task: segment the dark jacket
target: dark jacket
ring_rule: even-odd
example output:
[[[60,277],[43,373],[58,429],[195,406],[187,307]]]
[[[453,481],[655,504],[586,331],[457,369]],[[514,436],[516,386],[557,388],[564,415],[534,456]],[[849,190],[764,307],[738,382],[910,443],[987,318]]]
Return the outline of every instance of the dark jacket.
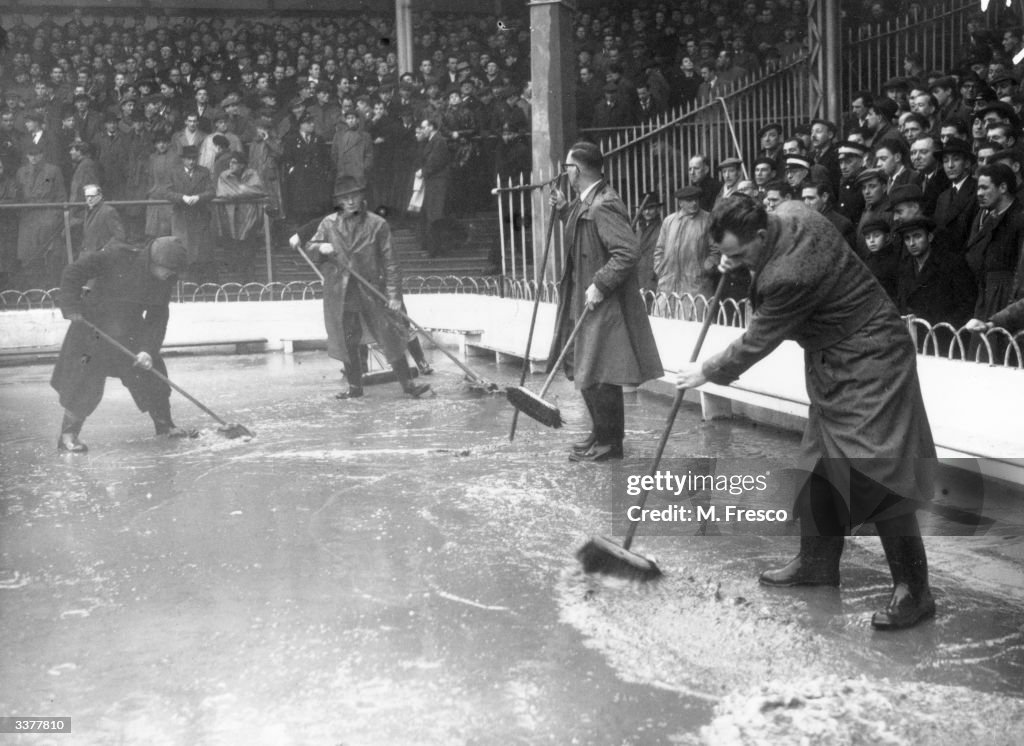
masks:
[[[955,192],[951,184],[938,196],[933,216],[937,229],[945,229],[949,236],[949,242],[956,252],[962,254],[966,252],[966,246],[970,231],[977,212],[977,180],[971,175],[962,184],[960,189]]]
[[[978,290],[972,276],[962,256],[958,254],[943,253],[933,248],[923,267],[918,271],[914,257],[907,256],[901,264],[899,277],[898,304],[901,314],[911,314],[924,319],[933,325],[944,322],[960,329],[972,316]]]
[[[984,214],[979,212],[972,224],[971,234],[967,242],[965,258],[977,285],[978,292],[973,318],[986,319],[1022,295],[1022,288],[1016,286],[1014,274],[1020,261],[1021,248],[1024,243],[1024,207],[1015,198],[1000,216],[992,216],[983,220]]]
[[[630,228],[629,217],[623,202],[612,188],[602,181],[588,195],[585,203],[577,199],[563,208],[560,214],[565,224],[565,245],[569,254],[559,287],[560,294],[555,329],[548,358],[549,370],[553,367],[576,321],[584,310],[586,289],[592,283],[603,293],[604,299],[585,320],[574,342],[571,365],[567,362],[567,374],[575,380],[576,389],[586,389],[595,384],[634,385],[659,377],[664,373],[647,313],[639,292],[636,266],[640,257],[639,243]]]
[[[931,496],[935,450],[916,371],[916,354],[908,332],[893,303],[827,219],[792,199],[768,216],[768,234],[750,293],[754,311],[747,330],[724,350],[703,362],[703,372],[713,383],[729,384],[786,340],[794,340],[805,350],[806,384],[811,406],[802,445],[806,466],[821,468],[846,500],[853,523],[888,519],[916,510],[916,501],[895,499],[875,513],[888,494],[925,499]],[[866,475],[877,488],[849,490],[852,468]]]
[[[445,217],[445,209],[451,171],[451,157],[447,140],[438,132],[430,139],[423,143],[420,155],[420,166],[424,183],[424,198],[421,213],[427,221],[432,223]]]

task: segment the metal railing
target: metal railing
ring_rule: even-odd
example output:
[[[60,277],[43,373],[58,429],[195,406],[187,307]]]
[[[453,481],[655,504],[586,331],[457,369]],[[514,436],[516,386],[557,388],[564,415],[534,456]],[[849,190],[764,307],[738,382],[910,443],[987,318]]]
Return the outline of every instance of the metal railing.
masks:
[[[88,207],[86,202],[54,202],[52,203],[0,203],[0,211],[42,210],[61,211],[63,220],[62,233],[65,252],[65,263],[74,262],[77,252],[73,245],[72,228],[73,224],[84,216]],[[267,283],[273,283],[272,242],[271,220],[266,210],[262,210],[262,229],[267,268]],[[104,200],[104,204],[117,208],[126,207],[141,207],[172,206],[176,203],[169,200]],[[268,200],[267,196],[227,198],[216,197],[207,204],[213,205],[228,204],[232,205],[245,204],[255,204],[264,205]],[[217,220],[211,211],[211,229],[215,230]],[[75,222],[72,217],[72,211],[76,211]],[[56,232],[53,238],[57,238]]]
[[[951,71],[960,62],[969,38],[967,25],[972,16],[979,16],[979,6],[976,0],[931,0],[919,5],[920,14],[913,17],[908,15],[889,17],[882,23],[863,23],[859,25],[848,25],[844,30],[843,69],[842,74],[843,102],[848,102],[855,91],[864,90],[880,93],[882,84],[888,79],[905,75],[903,64],[906,53],[915,52],[921,54],[925,70]],[[1007,11],[1001,2],[992,2],[983,17],[987,28],[999,28]]]
[[[962,327],[958,329],[947,323],[931,324],[924,319],[909,314],[903,318],[920,355],[958,361],[1024,370],[1024,330],[1015,333],[996,326],[984,333],[973,333]],[[318,280],[279,283],[228,283],[223,285],[180,283],[171,299],[180,303],[221,302],[270,302],[294,300],[316,300],[322,298],[322,283]],[[496,296],[533,301],[539,286],[531,281],[508,277],[484,278],[432,275],[418,275],[403,278],[403,291],[408,294],[453,293]],[[666,294],[643,290],[641,295],[651,317],[702,321],[710,303],[710,298],[699,294]],[[48,290],[0,291],[0,310],[26,310],[57,307],[58,288]],[[744,329],[750,318],[748,302],[724,298],[713,324]],[[541,286],[542,300],[553,303],[559,302],[556,282],[547,281]]]

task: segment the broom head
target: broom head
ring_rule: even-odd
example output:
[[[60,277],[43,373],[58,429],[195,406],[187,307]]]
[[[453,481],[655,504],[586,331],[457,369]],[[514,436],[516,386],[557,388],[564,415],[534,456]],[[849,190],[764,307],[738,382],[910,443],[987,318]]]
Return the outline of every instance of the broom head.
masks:
[[[535,420],[549,427],[556,428],[562,427],[563,423],[558,407],[538,396],[524,387],[506,387],[506,395],[509,402],[518,410]]]
[[[601,536],[594,536],[582,547],[576,553],[585,573],[598,573],[643,582],[655,580],[661,577],[663,573],[654,562],[640,555],[625,549],[608,538]]]
[[[247,428],[245,426],[238,423],[228,423],[219,428],[217,430],[229,439],[235,439],[241,437],[254,438],[254,434]]]

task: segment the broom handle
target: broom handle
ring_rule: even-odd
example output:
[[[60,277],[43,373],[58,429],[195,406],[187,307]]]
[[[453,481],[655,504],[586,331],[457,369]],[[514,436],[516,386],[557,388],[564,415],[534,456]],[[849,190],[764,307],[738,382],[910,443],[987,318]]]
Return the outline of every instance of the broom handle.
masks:
[[[436,347],[476,382],[483,384],[489,383],[478,374],[469,368],[435,340],[427,331],[404,312],[388,308],[388,311],[398,316],[421,333]],[[342,257],[339,251],[334,253],[350,274],[387,306],[389,299],[377,288],[355,270],[347,259]],[[299,252],[314,269],[323,281],[323,275],[308,256],[299,248]]]
[[[717,311],[728,277],[724,272],[719,281],[714,295],[709,305],[697,340],[690,358],[691,363],[696,362],[714,316]],[[650,472],[651,478],[656,474],[664,451],[685,394],[685,389],[677,389],[674,398],[663,433],[659,442]],[[632,521],[628,529],[622,547],[626,550],[630,549],[639,521]],[[637,504],[642,510],[650,493],[649,489],[644,491]]]
[[[172,381],[166,376],[154,368],[146,369],[205,412],[223,426],[229,426],[227,422],[193,396]],[[136,359],[136,354],[113,337],[88,320],[83,318],[81,322],[88,326],[98,335],[117,349],[132,358]]]
[[[544,276],[549,258],[555,224],[557,219],[557,210],[552,204],[546,228],[545,248],[538,278],[538,283],[523,360],[519,385],[520,387],[524,386],[529,367],[529,355],[531,350],[536,321],[538,313]],[[516,432],[519,410],[515,407],[509,435],[509,442],[513,441]],[[562,174],[558,174],[553,181],[553,185],[557,188]]]
[[[577,321],[555,363],[538,396],[542,399],[551,385],[559,369],[584,321],[591,309],[590,306],[585,306],[583,311]]]

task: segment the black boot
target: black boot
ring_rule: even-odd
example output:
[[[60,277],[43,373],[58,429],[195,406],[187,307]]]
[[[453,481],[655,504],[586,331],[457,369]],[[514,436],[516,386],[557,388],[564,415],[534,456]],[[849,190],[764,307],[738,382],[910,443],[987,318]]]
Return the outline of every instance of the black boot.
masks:
[[[571,445],[571,449],[573,453],[581,454],[587,452],[596,442],[597,437],[595,432],[591,431],[587,437],[581,440],[573,442]]]
[[[821,585],[836,586],[840,584],[839,564],[844,546],[844,536],[811,536],[801,535],[799,553],[786,565],[780,568],[762,573],[759,578],[760,584],[775,587],[788,587],[804,585]]]
[[[427,361],[421,344],[418,338],[415,337],[407,343],[407,348],[413,359],[421,375],[429,375],[433,373],[433,369]]]
[[[885,610],[874,613],[871,622],[873,627],[880,630],[893,630],[911,627],[935,614],[936,606],[929,587],[927,560],[923,542],[916,519],[916,515],[910,513],[910,521],[905,516],[891,521],[880,521],[876,524],[893,580],[894,586],[891,598]]]
[[[430,390],[430,384],[413,384],[411,380],[411,374],[408,363],[404,355],[399,359],[390,363],[402,388],[405,393],[414,398],[418,398]]]
[[[78,417],[65,410],[57,445],[58,451],[74,453],[84,453],[88,451],[88,447],[77,439],[84,422],[84,419]]]

